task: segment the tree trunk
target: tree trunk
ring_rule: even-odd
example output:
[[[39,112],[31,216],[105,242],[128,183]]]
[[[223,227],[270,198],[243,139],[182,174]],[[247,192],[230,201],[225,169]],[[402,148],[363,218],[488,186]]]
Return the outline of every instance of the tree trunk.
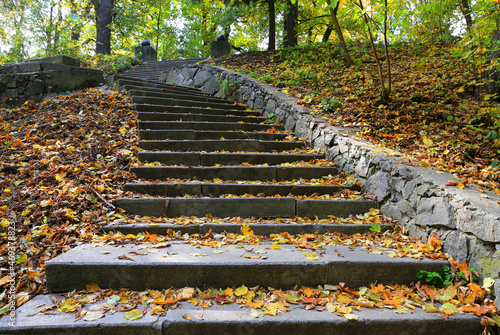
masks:
[[[343,52],[345,61],[347,66],[352,66],[353,62],[350,56],[350,54],[345,43],[345,42],[341,28],[339,24],[337,16],[338,10],[340,4],[340,0],[337,1],[337,3],[333,9],[331,6],[331,0],[326,0],[327,3],[329,7],[330,13],[331,14],[337,36],[339,40],[339,45]]]
[[[156,46],[157,53],[159,53],[159,40],[160,34],[161,16],[161,12],[162,8],[161,3],[160,3],[158,11],[157,26]]]
[[[275,5],[274,0],[267,0],[268,4],[269,26],[269,35],[268,46],[268,50],[275,50],[276,48],[276,26],[275,9]]]
[[[296,31],[296,27],[298,16],[298,0],[297,0],[293,4],[291,0],[287,0],[287,12],[285,16],[285,34],[284,47],[292,47],[297,46],[298,43]]]
[[[111,54],[111,29],[109,25],[112,23],[112,16],[113,10],[114,0],[93,0],[94,5],[96,12],[96,54]]]
[[[328,42],[329,38],[330,38],[331,34],[333,31],[332,27],[328,25],[326,28],[325,32],[322,38],[322,42],[324,43]]]
[[[469,0],[461,0],[460,7],[463,15],[464,15],[466,23],[467,28],[467,32],[470,32],[472,28],[473,24],[473,22],[470,10]]]
[[[500,55],[500,51],[497,46],[500,42],[500,16],[498,16],[496,24],[497,28],[491,39],[491,44],[493,51],[491,51],[488,57],[488,61],[491,65],[491,63],[499,63]],[[500,93],[500,87],[499,83],[500,77],[500,71],[498,70],[498,66],[493,66],[492,69],[487,72],[487,77],[492,81],[486,85],[486,93],[491,94]],[[477,90],[478,94],[482,93],[483,89],[480,85]]]

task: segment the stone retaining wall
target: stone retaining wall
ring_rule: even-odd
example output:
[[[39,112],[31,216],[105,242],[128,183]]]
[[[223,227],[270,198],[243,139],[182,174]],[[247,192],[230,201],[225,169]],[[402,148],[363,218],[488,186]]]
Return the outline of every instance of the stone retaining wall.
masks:
[[[19,103],[28,100],[39,100],[44,94],[51,93],[55,93],[95,86],[105,80],[102,71],[74,66],[74,63],[68,64],[72,58],[66,57],[51,57],[46,59],[32,60],[23,63],[0,66],[0,104],[5,102],[13,104]],[[57,61],[65,63],[56,63]]]
[[[406,227],[412,236],[421,236],[425,239],[433,233],[439,234],[445,251],[461,262],[465,261],[483,276],[496,278],[494,289],[497,297],[495,305],[500,306],[500,198],[491,192],[481,193],[470,186],[462,190],[455,187],[444,187],[445,184],[454,179],[451,174],[439,172],[432,169],[411,166],[403,164],[401,155],[394,151],[378,148],[354,137],[356,129],[336,127],[330,125],[320,117],[312,115],[308,109],[293,102],[295,99],[280,92],[276,88],[252,79],[239,73],[207,65],[190,65],[183,68],[172,69],[160,75],[160,81],[177,85],[196,87],[206,93],[221,97],[233,99],[237,102],[246,104],[250,108],[261,110],[265,116],[273,112],[279,121],[285,124],[286,129],[293,130],[297,136],[306,138],[310,145],[324,150],[329,158],[364,182],[364,189],[376,195],[382,203],[381,212],[398,220]],[[484,198],[485,194],[491,198]]]

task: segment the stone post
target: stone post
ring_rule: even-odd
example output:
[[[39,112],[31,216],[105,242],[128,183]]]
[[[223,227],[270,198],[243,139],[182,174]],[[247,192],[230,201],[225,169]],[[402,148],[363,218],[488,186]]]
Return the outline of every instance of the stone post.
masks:
[[[231,54],[230,53],[230,46],[224,35],[218,35],[216,41],[211,42],[210,51],[211,58],[216,58]]]
[[[145,40],[140,44],[142,45],[139,46],[135,46],[135,57],[136,57],[145,62],[152,61],[157,61],[157,51],[153,48],[151,46],[149,41]]]

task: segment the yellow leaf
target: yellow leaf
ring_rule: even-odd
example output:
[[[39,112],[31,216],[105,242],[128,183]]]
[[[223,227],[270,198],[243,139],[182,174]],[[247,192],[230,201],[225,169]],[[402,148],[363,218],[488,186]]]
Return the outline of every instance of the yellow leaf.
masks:
[[[343,303],[347,304],[352,302],[352,299],[347,296],[348,295],[341,294],[336,297],[337,302],[342,303]]]
[[[27,259],[27,254],[24,253],[23,252],[15,262],[18,264],[20,264],[24,263]]]
[[[86,285],[86,290],[91,293],[97,292],[100,291],[100,288],[97,283],[91,282]]]
[[[319,255],[318,257],[317,253],[313,252],[308,252],[303,254],[307,257],[305,258],[312,261],[315,261],[319,259]]]
[[[238,288],[234,291],[234,294],[238,296],[242,296],[246,294],[248,292],[248,288],[244,285]]]
[[[457,89],[457,93],[461,93],[465,92],[465,90],[464,86],[461,86],[461,87]]]
[[[248,237],[250,237],[254,235],[254,233],[252,229],[251,229],[249,225],[243,222],[241,230],[242,234]]]
[[[140,319],[143,317],[143,312],[137,309],[133,309],[125,314],[124,317],[129,320],[132,321]]]
[[[458,183],[456,186],[457,188],[462,189],[466,186],[462,183]]]
[[[435,307],[434,307],[432,303],[428,304],[424,304],[422,307],[425,312],[430,313],[434,313],[440,311]]]
[[[7,228],[9,226],[10,222],[10,221],[6,219],[2,219],[1,223],[0,224],[1,227],[3,228]]]
[[[428,146],[432,146],[434,144],[432,140],[428,138],[425,138],[425,136],[422,140],[425,145]]]
[[[351,313],[352,309],[351,307],[341,306],[339,307],[337,307],[336,310],[338,313],[344,314],[348,314]]]
[[[271,248],[272,249],[274,249],[279,250],[283,248],[279,246],[278,245],[279,242],[274,242]]]
[[[266,307],[265,314],[273,316],[276,316],[277,312],[277,307],[275,303],[269,303],[271,304],[267,304]]]
[[[491,289],[494,285],[496,280],[491,277],[486,277],[488,278],[484,278],[483,283],[483,284],[482,288],[489,289]]]

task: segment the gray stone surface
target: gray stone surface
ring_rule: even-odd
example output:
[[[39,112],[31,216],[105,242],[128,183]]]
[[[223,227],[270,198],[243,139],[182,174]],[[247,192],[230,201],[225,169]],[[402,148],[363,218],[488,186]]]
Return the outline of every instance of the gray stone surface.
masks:
[[[46,263],[47,287],[50,292],[59,292],[83,289],[88,282],[95,282],[102,288],[113,288],[118,289],[126,287],[132,290],[161,289],[172,286],[177,287],[191,286],[198,287],[230,287],[244,284],[250,287],[258,285],[265,287],[284,288],[291,288],[296,285],[314,286],[342,282],[349,283],[349,287],[367,286],[375,282],[409,284],[418,280],[415,275],[422,269],[440,272],[446,262],[427,259],[416,260],[408,257],[402,258],[392,258],[384,254],[374,254],[360,248],[352,250],[345,246],[323,246],[318,260],[314,261],[308,260],[304,254],[291,245],[280,245],[280,249],[272,249],[270,244],[246,247],[250,251],[230,245],[225,245],[219,249],[204,247],[196,247],[182,243],[173,243],[157,252],[150,252],[135,245],[113,246],[108,245],[102,246],[81,245],[51,260]],[[123,255],[128,255],[135,260],[119,259]],[[254,253],[261,249],[265,250],[265,254]],[[253,258],[247,258],[242,255],[257,256]],[[223,253],[213,253],[218,250]]]
[[[136,199],[132,198],[125,198],[115,200],[116,205],[124,210],[128,214],[145,216],[168,217],[191,216],[203,217],[209,214],[220,218],[229,217],[290,217],[296,215],[295,206],[295,198],[281,198],[184,198],[149,199],[145,198]]]
[[[378,201],[382,201],[386,200],[389,196],[391,191],[388,178],[386,173],[379,171],[368,179],[364,185],[365,190],[370,193],[373,193],[376,197]]]
[[[454,217],[452,207],[444,198],[440,197],[434,197],[430,198],[423,198],[418,205],[417,210],[415,221],[415,224],[422,226],[443,226],[449,228],[455,228]]]
[[[57,309],[49,311],[46,313],[40,312],[41,308],[54,305],[51,297],[55,297],[59,301],[64,298],[59,295],[38,295],[27,303],[16,310],[16,315],[15,326],[13,327],[8,324],[8,318],[4,317],[0,319],[0,334],[37,335],[68,335],[72,334],[85,335],[114,335],[118,334],[131,335],[162,335],[162,323],[159,316],[146,314],[140,320],[132,321],[128,321],[124,316],[125,312],[118,312],[114,314],[106,313],[103,318],[93,321],[86,321],[82,320],[76,321],[74,313],[62,313],[57,311]],[[98,305],[99,303],[88,304],[86,308]]]

